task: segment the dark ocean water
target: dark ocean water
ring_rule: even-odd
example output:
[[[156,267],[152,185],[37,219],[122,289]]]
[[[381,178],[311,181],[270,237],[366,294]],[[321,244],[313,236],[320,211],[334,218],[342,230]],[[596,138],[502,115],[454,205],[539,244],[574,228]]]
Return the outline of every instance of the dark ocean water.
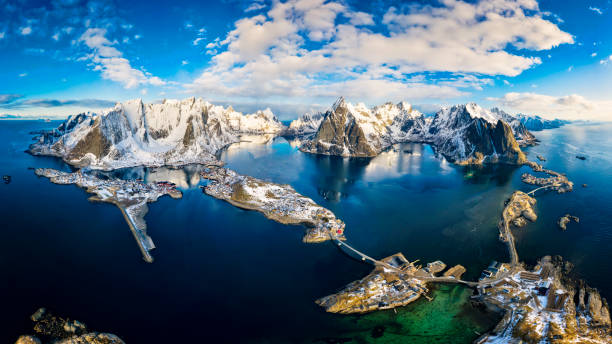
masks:
[[[32,121],[0,121],[0,174],[13,176],[11,184],[0,184],[0,292],[3,308],[0,329],[0,342],[13,342],[19,334],[31,332],[29,317],[40,305],[84,322],[92,328],[115,333],[130,343],[194,341],[245,342],[265,343],[312,342],[324,338],[348,338],[364,342],[468,343],[495,323],[497,317],[472,308],[467,301],[471,290],[456,286],[443,286],[434,291],[434,301],[420,300],[396,311],[375,312],[364,316],[339,316],[324,313],[313,301],[368,273],[372,267],[347,257],[330,243],[311,245],[301,243],[302,228],[271,222],[258,213],[240,210],[203,194],[198,188],[197,169],[132,169],[116,174],[124,178],[144,177],[148,180],[171,180],[183,187],[183,200],[164,198],[149,206],[148,232],[156,244],[154,264],[145,263],[119,210],[112,205],[87,202],[88,195],[78,187],[51,184],[47,179],[36,177],[28,167],[70,168],[57,159],[36,157],[23,153],[32,139],[28,132],[58,124]],[[346,234],[350,243],[373,257],[383,257],[401,251],[408,259],[426,262],[441,259],[449,265],[462,264],[468,269],[465,278],[476,278],[492,260],[506,260],[506,247],[498,241],[496,225],[503,203],[514,189],[529,190],[520,180],[520,174],[528,169],[503,166],[484,168],[455,167],[436,156],[428,145],[401,144],[373,159],[345,159],[304,154],[283,138],[267,144],[241,144],[224,151],[220,157],[237,172],[280,183],[287,183],[332,211],[347,224]],[[612,168],[610,125],[571,126],[536,133],[543,143],[528,150],[532,159],[539,153],[549,158],[545,166],[567,174],[578,185],[573,193],[562,195],[544,193],[538,196],[538,221],[517,232],[518,253],[528,264],[545,254],[560,254],[574,263],[579,274],[609,297],[612,293],[610,286],[612,229],[610,219]],[[556,228],[556,219],[567,212],[581,217],[581,223],[569,225],[565,233]],[[585,161],[574,158],[577,153],[588,156]]]

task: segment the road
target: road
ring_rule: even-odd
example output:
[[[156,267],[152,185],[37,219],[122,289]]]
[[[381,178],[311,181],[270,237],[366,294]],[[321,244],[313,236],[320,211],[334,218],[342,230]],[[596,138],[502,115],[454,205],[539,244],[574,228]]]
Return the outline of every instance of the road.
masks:
[[[352,253],[357,255],[363,261],[367,261],[376,266],[381,266],[409,278],[419,279],[425,282],[444,283],[454,283],[463,284],[472,287],[481,287],[493,285],[522,269],[519,263],[519,257],[516,249],[514,237],[507,221],[504,221],[501,236],[508,246],[510,261],[510,269],[502,273],[493,279],[488,279],[480,281],[467,281],[446,276],[438,277],[423,277],[410,274],[396,267],[367,255],[345,242],[341,241],[334,235],[330,234],[331,239],[341,248],[345,248]],[[530,195],[541,189],[554,187],[557,185],[553,184],[536,188],[526,194]]]

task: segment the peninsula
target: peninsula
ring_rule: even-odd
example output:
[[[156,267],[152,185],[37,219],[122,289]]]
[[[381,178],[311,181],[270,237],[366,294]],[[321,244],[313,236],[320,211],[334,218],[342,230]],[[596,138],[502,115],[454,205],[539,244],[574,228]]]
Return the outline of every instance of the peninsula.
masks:
[[[147,227],[144,217],[148,211],[147,203],[155,202],[161,196],[168,195],[176,199],[182,197],[182,193],[169,183],[163,182],[148,184],[139,181],[115,179],[109,180],[100,179],[81,170],[73,173],[69,173],[47,168],[40,168],[35,170],[36,175],[49,178],[52,183],[65,185],[74,184],[84,189],[89,193],[94,194],[88,199],[92,201],[105,202],[114,204],[120,209],[134,236],[143,255],[143,259],[150,263],[154,261],[150,251],[156,247],[146,231]]]

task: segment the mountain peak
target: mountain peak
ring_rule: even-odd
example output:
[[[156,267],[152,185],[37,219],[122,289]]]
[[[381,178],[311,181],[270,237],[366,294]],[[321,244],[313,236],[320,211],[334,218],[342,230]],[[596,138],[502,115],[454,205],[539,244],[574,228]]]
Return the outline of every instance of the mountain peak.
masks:
[[[342,107],[346,107],[346,102],[344,97],[342,96],[340,96],[334,103],[332,106],[332,110],[335,111],[336,111],[337,108]]]

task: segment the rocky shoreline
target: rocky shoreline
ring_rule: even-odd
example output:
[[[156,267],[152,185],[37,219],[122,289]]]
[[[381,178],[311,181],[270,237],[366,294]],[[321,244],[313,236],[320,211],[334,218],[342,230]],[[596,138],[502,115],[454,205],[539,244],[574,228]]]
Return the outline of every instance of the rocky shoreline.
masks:
[[[304,225],[308,228],[302,240],[307,243],[317,243],[333,239],[345,240],[344,235],[345,224],[330,211],[316,204],[313,200],[298,193],[289,185],[283,185],[269,182],[249,176],[241,175],[229,169],[216,166],[208,166],[205,171],[201,173],[201,177],[211,182],[202,189],[206,194],[225,201],[237,207],[250,210],[258,211],[271,220],[284,224],[299,225]]]
[[[40,308],[30,317],[34,325],[33,327],[34,335],[21,335],[14,344],[126,344],[119,337],[113,334],[92,331],[84,324],[77,320],[55,316],[44,308]]]

